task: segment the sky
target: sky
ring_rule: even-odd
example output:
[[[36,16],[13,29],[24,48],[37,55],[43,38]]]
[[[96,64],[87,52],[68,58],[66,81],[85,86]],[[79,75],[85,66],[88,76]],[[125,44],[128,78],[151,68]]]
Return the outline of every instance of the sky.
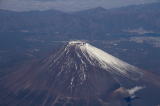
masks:
[[[0,9],[4,9],[16,11],[23,11],[38,10],[42,10],[55,9],[68,12],[71,11],[78,11],[87,9],[91,8],[102,7],[109,9],[110,8],[122,7],[123,6],[139,4],[149,3],[159,1],[157,0],[0,0]]]

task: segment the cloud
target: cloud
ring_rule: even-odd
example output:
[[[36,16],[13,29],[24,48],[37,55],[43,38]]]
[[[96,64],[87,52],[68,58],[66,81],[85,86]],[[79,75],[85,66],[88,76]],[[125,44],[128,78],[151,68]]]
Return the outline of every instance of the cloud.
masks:
[[[135,86],[135,87],[127,90],[130,95],[135,95],[135,93],[145,88],[146,87],[139,86]]]
[[[100,6],[106,8],[111,8],[124,6],[128,5],[137,4],[147,3],[157,1],[155,0],[0,0],[0,7],[1,9],[5,9],[19,11],[36,10],[43,10],[52,9],[56,9],[64,11],[76,11],[91,8],[98,7]]]

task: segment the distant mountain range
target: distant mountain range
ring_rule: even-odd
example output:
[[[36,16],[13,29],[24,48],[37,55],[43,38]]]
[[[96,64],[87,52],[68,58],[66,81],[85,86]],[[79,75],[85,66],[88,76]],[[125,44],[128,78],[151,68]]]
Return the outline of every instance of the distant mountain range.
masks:
[[[160,3],[153,3],[151,4],[135,5],[131,6],[113,9],[108,10],[100,7],[83,11],[72,13],[65,13],[60,11],[54,10],[41,11],[19,12],[0,10],[0,31],[1,35],[5,32],[22,32],[30,34],[30,33],[35,34],[51,35],[55,38],[64,38],[81,38],[98,39],[103,38],[109,35],[110,34],[121,34],[127,33],[131,34],[136,33],[136,34],[155,33],[160,33]]]

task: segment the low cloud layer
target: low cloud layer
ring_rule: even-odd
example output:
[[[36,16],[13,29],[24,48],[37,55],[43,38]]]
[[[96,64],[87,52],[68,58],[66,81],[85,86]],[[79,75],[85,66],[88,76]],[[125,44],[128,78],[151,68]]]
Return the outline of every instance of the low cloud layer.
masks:
[[[99,6],[106,8],[112,8],[124,6],[130,5],[137,4],[149,3],[157,1],[158,0],[0,0],[0,9],[5,9],[17,11],[21,11],[36,10],[43,10],[52,9],[56,9],[64,11],[77,11],[92,8],[97,7],[101,7]]]

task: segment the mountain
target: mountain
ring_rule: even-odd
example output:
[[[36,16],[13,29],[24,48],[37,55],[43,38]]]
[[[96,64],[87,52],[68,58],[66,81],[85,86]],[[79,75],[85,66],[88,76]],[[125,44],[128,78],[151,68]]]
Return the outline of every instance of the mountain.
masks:
[[[16,105],[25,106],[87,106],[104,106],[129,106],[132,101],[135,106],[146,106],[157,105],[159,96],[160,96],[158,91],[160,87],[159,80],[157,76],[142,70],[123,61],[83,41],[70,41],[61,48],[55,53],[40,61],[33,61],[33,63],[27,64],[16,69],[12,68],[12,72],[7,74],[0,79],[0,92],[0,104],[4,106],[18,106]],[[150,99],[150,93],[155,94],[153,98],[148,103],[148,99]],[[140,101],[134,101],[134,99],[137,99],[140,98]]]
[[[157,23],[159,23],[160,21],[157,17],[159,17],[160,8],[159,7],[160,3],[151,3],[153,4],[136,5],[125,7],[113,9],[107,10],[97,8],[88,10],[75,13],[76,14],[80,17],[82,17],[89,21],[89,20],[93,27],[96,27],[93,25],[97,25],[97,29],[100,28],[101,28],[101,32],[107,31],[104,33],[122,33],[127,32],[127,30],[137,29],[141,28],[145,30],[156,32],[158,32],[159,27]],[[93,30],[97,31],[96,29]],[[93,12],[94,11],[96,12]]]
[[[159,33],[160,27],[159,25],[160,21],[159,19],[160,15],[160,3],[158,2],[159,3],[154,3],[141,5],[131,6],[114,9],[108,9],[108,10],[100,7],[83,11],[79,12],[71,13],[66,13],[55,10],[40,11],[20,12],[16,12],[0,10],[0,24],[1,22],[0,29],[1,35],[6,34],[3,32],[10,32],[14,33],[19,32],[23,33],[25,32],[29,35],[34,35],[36,34],[46,36],[52,36],[52,39],[70,39],[68,38],[77,39],[88,39],[100,39],[103,37],[107,38],[108,35],[111,34],[140,33],[144,34],[147,33]]]

